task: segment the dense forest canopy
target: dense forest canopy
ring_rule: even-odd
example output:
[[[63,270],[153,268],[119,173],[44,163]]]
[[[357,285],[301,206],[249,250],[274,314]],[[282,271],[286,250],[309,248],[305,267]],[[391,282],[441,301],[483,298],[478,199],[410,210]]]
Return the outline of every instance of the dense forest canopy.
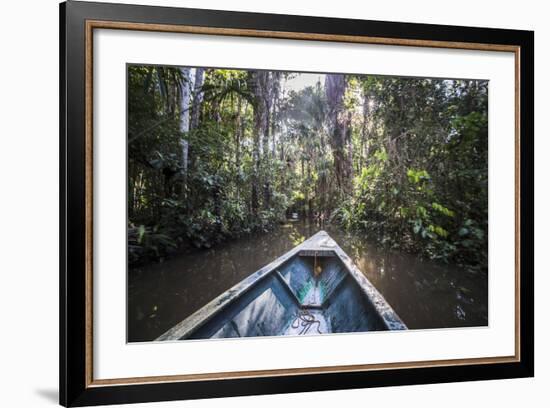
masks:
[[[257,231],[268,231],[296,212],[301,217],[364,232],[365,237],[390,247],[417,253],[427,257],[463,265],[472,270],[485,270],[487,266],[488,81],[455,80],[334,74],[305,74],[286,72],[150,66],[128,66],[128,175],[129,257],[131,262],[157,259],[190,245],[209,248],[221,241]]]

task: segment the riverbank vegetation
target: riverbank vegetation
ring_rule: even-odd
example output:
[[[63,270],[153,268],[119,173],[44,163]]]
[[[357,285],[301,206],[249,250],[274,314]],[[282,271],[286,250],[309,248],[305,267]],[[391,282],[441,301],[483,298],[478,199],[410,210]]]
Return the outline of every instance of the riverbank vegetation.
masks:
[[[472,270],[485,270],[487,265],[487,181],[488,83],[484,81],[386,77],[366,75],[308,74],[263,71],[145,66],[128,66],[128,227],[129,258],[132,263],[158,259],[189,246],[209,248],[222,241],[258,231],[268,231],[292,215],[363,232],[366,239],[378,241],[382,245],[434,259],[463,265]]]

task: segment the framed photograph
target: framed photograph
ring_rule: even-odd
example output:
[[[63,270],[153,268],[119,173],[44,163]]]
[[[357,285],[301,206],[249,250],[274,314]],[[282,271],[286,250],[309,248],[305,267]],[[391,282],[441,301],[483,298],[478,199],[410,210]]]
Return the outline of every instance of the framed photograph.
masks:
[[[94,405],[534,376],[533,156],[534,32],[525,31],[67,1],[60,6],[60,205],[60,404],[67,406]]]

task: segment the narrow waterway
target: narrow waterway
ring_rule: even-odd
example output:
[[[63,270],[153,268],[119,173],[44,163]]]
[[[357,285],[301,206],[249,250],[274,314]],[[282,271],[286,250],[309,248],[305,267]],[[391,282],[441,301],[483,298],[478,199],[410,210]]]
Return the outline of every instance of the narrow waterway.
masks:
[[[196,250],[170,259],[163,262],[130,269],[128,275],[128,342],[149,341],[155,338],[261,267],[278,257],[321,229],[317,225],[294,222],[282,226],[276,230],[266,234],[256,235],[225,243],[209,250]],[[474,274],[456,267],[420,260],[416,256],[395,251],[382,250],[368,241],[364,235],[344,232],[326,225],[324,227],[392,306],[410,329],[418,329],[485,326],[488,320],[488,277],[481,273]]]

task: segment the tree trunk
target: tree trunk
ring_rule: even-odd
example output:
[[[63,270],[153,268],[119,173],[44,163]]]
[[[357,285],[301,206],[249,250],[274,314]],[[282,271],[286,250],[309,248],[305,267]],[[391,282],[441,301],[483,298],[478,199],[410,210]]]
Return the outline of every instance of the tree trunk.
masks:
[[[183,180],[183,184],[181,193],[184,197],[187,183],[188,159],[188,153],[189,145],[187,137],[190,127],[190,114],[189,109],[191,93],[191,68],[181,68],[182,80],[180,96],[180,124],[179,129],[181,134],[181,138],[180,142],[181,146],[181,165]]]
[[[358,171],[360,172],[361,170],[366,164],[368,157],[368,152],[366,151],[368,148],[367,131],[367,127],[370,108],[369,103],[369,99],[367,93],[363,91],[363,106],[361,132],[361,142],[360,147],[359,158]]]
[[[237,105],[237,111],[235,117],[234,129],[235,139],[235,165],[238,177],[236,184],[236,190],[237,200],[240,196],[240,186],[241,164],[241,140],[243,133],[243,123],[241,115],[242,99],[240,96],[237,96],[238,100]]]
[[[274,158],[276,157],[276,138],[279,126],[279,116],[280,90],[281,92],[280,82],[282,74],[279,72],[272,72],[272,91],[271,98],[272,102],[271,125],[272,146],[271,157]]]
[[[309,219],[313,219],[313,199],[311,195],[309,194],[310,188],[312,182],[311,165],[311,157],[309,157],[307,161],[307,170],[306,189],[305,187],[306,194],[306,198],[308,210],[308,217]]]
[[[267,76],[270,74],[264,71],[251,71],[248,80],[248,85],[253,94],[254,120],[253,143],[252,155],[253,161],[253,170],[251,188],[251,210],[254,217],[258,216],[259,202],[259,195],[262,176],[261,171],[260,142],[264,141],[266,129],[266,112],[265,105]]]
[[[307,190],[305,187],[305,159],[304,154],[302,151],[300,162],[301,160],[301,186],[304,193],[304,198],[302,203],[302,207],[301,211],[303,216],[305,217],[307,213],[306,209],[307,199]]]
[[[325,90],[327,99],[330,136],[330,143],[333,153],[335,174],[339,192],[345,192],[345,156],[344,151],[345,137],[344,96],[346,84],[345,76],[341,74],[327,74],[325,80]]]
[[[348,112],[346,121],[345,122],[345,130],[346,128],[345,135],[346,141],[348,148],[347,167],[346,182],[347,192],[350,193],[352,192],[352,186],[354,174],[353,167],[353,151],[352,128],[352,113]]]
[[[204,78],[205,68],[196,68],[194,85],[192,114],[190,127],[195,130],[199,124],[201,109],[204,96],[202,89],[204,82]]]
[[[262,142],[263,148],[263,176],[263,208],[266,209],[270,208],[271,195],[272,195],[270,163],[271,163],[272,151],[269,145],[270,141],[270,137],[273,132],[272,126],[275,120],[272,116],[272,110],[274,98],[275,88],[276,73],[265,72],[264,80],[263,84],[264,88],[263,95],[263,100],[265,112],[265,120],[263,138]]]

